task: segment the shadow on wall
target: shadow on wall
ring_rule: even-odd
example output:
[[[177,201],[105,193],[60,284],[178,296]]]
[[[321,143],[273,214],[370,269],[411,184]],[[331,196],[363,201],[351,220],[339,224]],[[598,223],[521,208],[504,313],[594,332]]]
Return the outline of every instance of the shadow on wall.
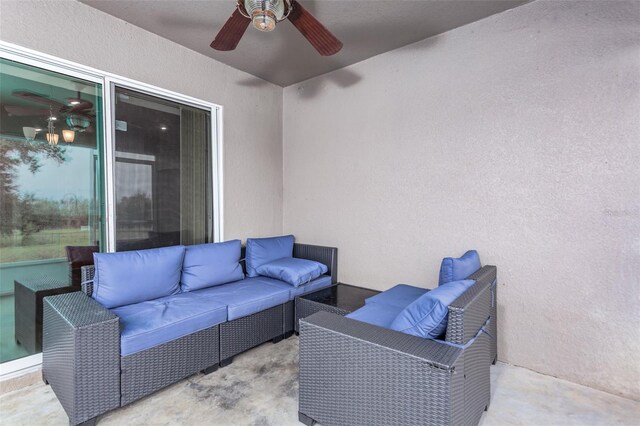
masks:
[[[347,88],[356,84],[362,80],[362,76],[347,68],[342,68],[327,74],[318,79],[307,84],[298,85],[297,90],[298,97],[305,99],[310,99],[315,97],[326,86],[324,82],[329,81],[342,88]]]

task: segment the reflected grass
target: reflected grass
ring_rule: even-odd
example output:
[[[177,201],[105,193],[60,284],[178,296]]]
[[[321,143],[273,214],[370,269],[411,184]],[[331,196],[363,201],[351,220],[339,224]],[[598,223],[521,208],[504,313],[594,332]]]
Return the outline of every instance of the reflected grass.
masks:
[[[60,228],[62,229],[50,229],[41,231],[30,236],[27,242],[23,243],[23,239],[19,232],[14,233],[14,235],[0,237],[0,263],[7,263],[24,261],[41,260],[66,257],[64,247],[68,245],[86,245],[90,244],[90,230],[85,230]]]

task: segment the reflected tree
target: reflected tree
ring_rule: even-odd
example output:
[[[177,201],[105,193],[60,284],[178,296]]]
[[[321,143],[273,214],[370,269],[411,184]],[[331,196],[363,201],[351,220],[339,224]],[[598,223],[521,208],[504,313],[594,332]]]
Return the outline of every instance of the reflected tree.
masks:
[[[36,141],[23,143],[4,139],[0,139],[0,235],[11,235],[15,229],[22,229],[32,230],[31,233],[36,232],[39,227],[37,223],[24,224],[26,219],[27,223],[32,216],[20,217],[22,213],[33,209],[33,194],[20,197],[16,182],[18,166],[26,165],[31,173],[36,173],[40,168],[44,159],[49,159],[61,164],[65,161],[65,148]]]
[[[124,196],[117,204],[119,220],[129,221],[152,220],[152,200],[147,194],[140,192],[130,196]]]

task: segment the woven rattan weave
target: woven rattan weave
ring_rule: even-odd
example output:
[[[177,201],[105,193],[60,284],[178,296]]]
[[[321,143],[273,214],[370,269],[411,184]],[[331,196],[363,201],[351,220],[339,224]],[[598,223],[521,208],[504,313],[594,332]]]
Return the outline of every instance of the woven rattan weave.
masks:
[[[493,337],[483,330],[489,320],[490,325],[493,306],[492,290],[496,281],[496,267],[486,266],[472,276],[477,282],[450,305],[446,342],[424,339],[357,321],[324,311],[316,313],[300,321],[299,420],[308,425],[318,422],[324,426],[341,425],[476,425],[490,401],[489,369],[492,355]]]

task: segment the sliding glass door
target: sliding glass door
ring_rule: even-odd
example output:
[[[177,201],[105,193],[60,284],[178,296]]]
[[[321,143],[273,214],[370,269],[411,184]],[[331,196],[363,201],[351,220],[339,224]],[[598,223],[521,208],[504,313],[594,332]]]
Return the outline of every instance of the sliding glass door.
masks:
[[[120,251],[211,242],[221,240],[220,162],[218,125],[221,121],[221,108],[216,105],[11,45],[0,42],[0,363],[15,360],[7,368],[12,371],[38,364],[41,358],[33,354],[39,350],[37,339],[42,320],[33,310],[23,309],[38,291],[41,279],[54,280],[57,288],[70,284],[65,247],[70,246],[98,246],[100,251]],[[16,342],[25,333],[36,339],[26,344]],[[14,280],[23,284],[15,296]]]
[[[28,355],[34,350],[32,346],[17,344],[14,334],[16,317],[14,295],[14,282],[46,277],[68,281],[68,272],[64,246],[104,245],[104,233],[102,193],[102,85],[97,83],[0,58],[0,363]],[[33,328],[36,324],[21,324]]]
[[[115,246],[117,251],[132,250],[183,244],[193,244],[209,242],[213,240],[212,201],[213,193],[212,188],[211,115],[209,111],[116,86],[114,99],[115,179]]]

